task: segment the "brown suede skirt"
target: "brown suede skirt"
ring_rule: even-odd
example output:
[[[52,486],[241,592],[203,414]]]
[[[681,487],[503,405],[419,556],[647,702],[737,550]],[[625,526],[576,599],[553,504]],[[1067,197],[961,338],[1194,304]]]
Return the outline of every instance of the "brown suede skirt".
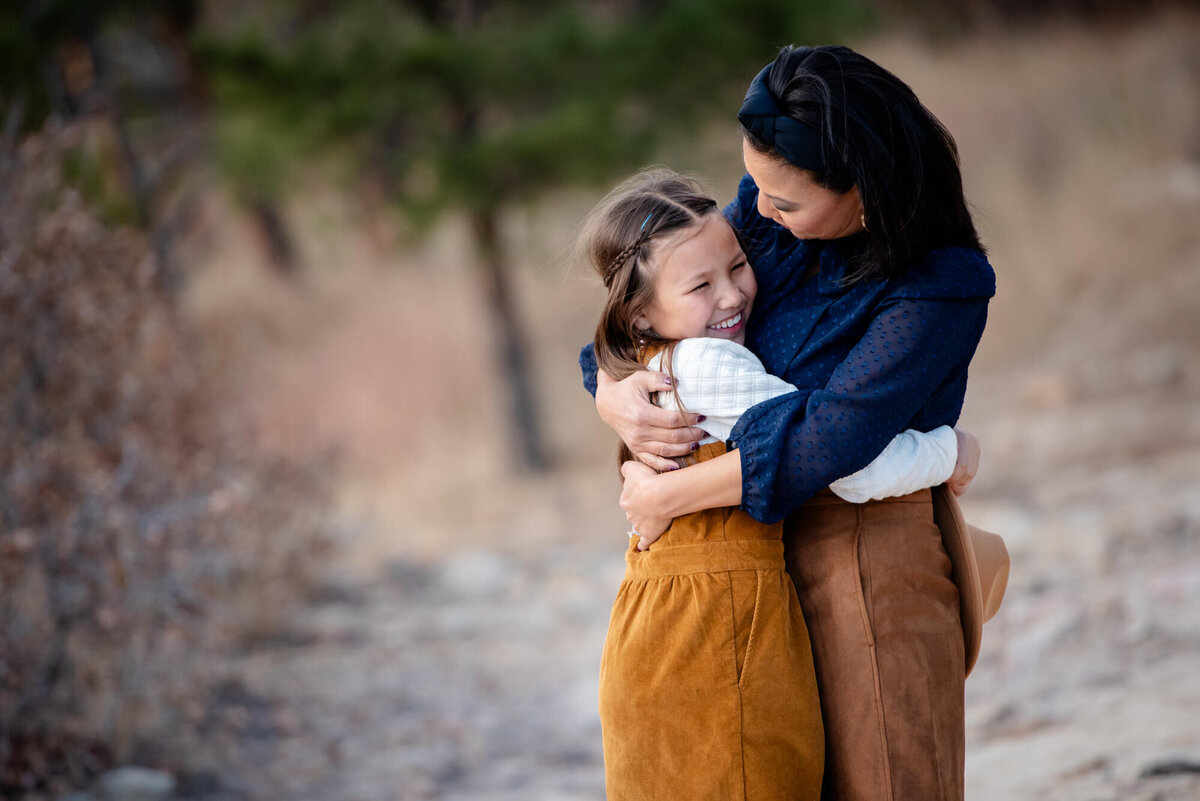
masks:
[[[867,504],[849,504],[827,491],[815,497],[785,522],[784,540],[787,569],[795,584],[812,639],[826,738],[825,786],[821,797],[827,801],[960,801],[963,797],[964,739],[964,658],[957,589],[951,577],[951,566],[933,519],[930,490]]]
[[[820,795],[824,755],[821,715],[808,633],[793,584],[785,571],[782,525],[764,526],[737,509],[715,509],[677,518],[665,535],[646,552],[638,552],[634,541],[626,555],[627,573],[615,600],[601,664],[599,705],[602,727],[608,801],[815,801]]]

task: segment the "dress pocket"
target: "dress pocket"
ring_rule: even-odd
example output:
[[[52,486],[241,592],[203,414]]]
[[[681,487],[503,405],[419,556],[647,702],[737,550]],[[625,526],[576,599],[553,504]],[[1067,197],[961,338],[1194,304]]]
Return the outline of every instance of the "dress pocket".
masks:
[[[733,643],[736,675],[740,687],[754,655],[755,637],[760,621],[763,587],[762,572],[756,571],[736,571],[730,573],[730,587],[733,618]]]
[[[854,531],[850,546],[858,575],[858,581],[856,585],[858,607],[861,618],[864,636],[868,645],[873,647],[876,639],[876,630],[873,606],[869,601],[874,591],[874,580],[870,555],[864,541],[864,523],[861,509],[857,509]]]

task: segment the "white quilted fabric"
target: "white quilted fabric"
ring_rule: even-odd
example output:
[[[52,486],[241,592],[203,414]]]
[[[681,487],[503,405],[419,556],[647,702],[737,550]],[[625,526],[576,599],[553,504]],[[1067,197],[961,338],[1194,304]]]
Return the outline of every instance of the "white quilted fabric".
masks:
[[[676,395],[685,410],[701,413],[708,418],[699,426],[719,441],[727,439],[739,417],[751,406],[774,397],[794,391],[795,387],[782,379],[769,374],[759,359],[747,348],[729,340],[713,338],[690,338],[679,341],[674,349],[671,372],[676,381],[676,391],[656,393],[655,403],[664,409],[677,409]],[[647,363],[649,369],[663,372],[661,351]]]
[[[690,338],[679,341],[674,348],[671,373],[677,382],[675,391],[655,393],[655,403],[664,409],[682,409],[706,415],[699,427],[711,435],[703,443],[727,440],[739,417],[753,405],[796,390],[793,385],[768,373],[759,359],[745,347],[729,340],[710,338]],[[858,472],[835,481],[830,487],[839,497],[855,503],[901,495],[943,483],[952,475],[957,457],[957,440],[952,428],[943,426],[929,433],[907,430],[896,436],[876,459]],[[663,372],[661,351],[647,362],[648,369]]]

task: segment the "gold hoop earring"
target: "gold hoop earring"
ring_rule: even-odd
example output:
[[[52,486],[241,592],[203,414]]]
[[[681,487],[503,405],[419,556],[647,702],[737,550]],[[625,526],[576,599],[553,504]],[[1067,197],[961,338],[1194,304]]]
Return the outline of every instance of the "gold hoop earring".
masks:
[[[860,215],[860,220],[864,231],[869,230],[867,224],[865,217],[865,209]]]

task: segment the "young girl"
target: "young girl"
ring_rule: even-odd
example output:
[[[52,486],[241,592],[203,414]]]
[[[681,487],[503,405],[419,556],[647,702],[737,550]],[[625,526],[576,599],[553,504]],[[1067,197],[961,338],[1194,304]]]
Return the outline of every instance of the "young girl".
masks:
[[[601,667],[599,700],[609,801],[656,799],[816,799],[820,796],[824,754],[823,728],[808,634],[793,585],[785,570],[781,524],[760,524],[738,508],[719,508],[677,517],[656,543],[631,535],[626,574],[614,604]],[[756,402],[796,389],[769,374],[742,344],[757,286],[738,238],[715,202],[688,180],[665,170],[641,174],[612,192],[590,216],[583,243],[609,294],[595,335],[595,353],[600,369],[617,380],[649,365],[675,375],[675,398],[658,398],[660,404],[678,403],[707,416],[700,424],[711,436],[695,449],[693,460],[704,461],[727,451],[723,441],[742,412]],[[865,470],[834,483],[833,490],[853,501],[903,494],[944,482],[954,470],[957,449],[954,430],[944,427],[931,435],[906,430]]]

